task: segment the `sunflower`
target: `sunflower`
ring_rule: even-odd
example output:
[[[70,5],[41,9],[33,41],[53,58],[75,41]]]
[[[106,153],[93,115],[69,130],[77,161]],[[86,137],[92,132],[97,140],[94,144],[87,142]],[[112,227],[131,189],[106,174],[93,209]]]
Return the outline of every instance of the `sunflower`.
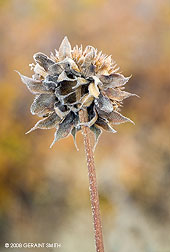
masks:
[[[59,50],[55,50],[55,54],[51,53],[50,57],[40,52],[33,56],[35,63],[30,64],[31,68],[34,72],[32,78],[27,77],[19,73],[22,81],[26,85],[30,92],[34,94],[35,98],[30,108],[32,115],[36,114],[43,118],[37,122],[34,127],[26,133],[29,133],[36,129],[47,129],[56,128],[54,139],[51,145],[51,148],[56,141],[72,134],[75,140],[77,131],[81,130],[82,126],[87,126],[95,135],[96,143],[103,129],[115,133],[113,125],[128,122],[134,122],[119,112],[123,100],[131,96],[135,95],[128,92],[124,91],[124,86],[128,81],[130,77],[125,77],[119,73],[115,63],[110,56],[104,54],[91,46],[88,46],[83,50],[82,46],[78,47],[77,45],[72,49],[67,37],[65,37],[60,45]],[[79,116],[79,112],[82,110],[86,110],[88,114],[88,122],[81,123]]]

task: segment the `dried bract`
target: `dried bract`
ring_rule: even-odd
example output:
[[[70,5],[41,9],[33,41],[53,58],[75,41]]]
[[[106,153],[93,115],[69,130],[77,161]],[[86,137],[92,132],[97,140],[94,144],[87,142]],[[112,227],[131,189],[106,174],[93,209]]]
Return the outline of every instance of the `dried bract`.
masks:
[[[101,133],[101,129],[115,133],[116,132],[113,128],[113,124],[118,124],[126,122],[133,122],[128,118],[122,115],[118,112],[123,100],[134,95],[130,93],[123,91],[125,85],[128,81],[130,77],[125,77],[121,74],[117,73],[116,65],[110,56],[104,55],[92,46],[87,46],[83,52],[82,45],[80,48],[76,45],[73,50],[66,36],[60,46],[59,51],[55,50],[55,56],[52,52],[49,57],[40,52],[33,56],[35,63],[31,64],[31,69],[34,69],[34,74],[31,79],[23,75],[18,72],[22,81],[32,93],[36,95],[31,107],[31,113],[43,117],[28,133],[36,129],[47,129],[56,128],[55,137],[51,146],[58,140],[72,134],[75,140],[77,131],[81,130],[81,126],[84,125],[90,128],[95,135],[96,143]],[[82,124],[79,119],[79,111],[82,109],[87,109],[89,122]]]

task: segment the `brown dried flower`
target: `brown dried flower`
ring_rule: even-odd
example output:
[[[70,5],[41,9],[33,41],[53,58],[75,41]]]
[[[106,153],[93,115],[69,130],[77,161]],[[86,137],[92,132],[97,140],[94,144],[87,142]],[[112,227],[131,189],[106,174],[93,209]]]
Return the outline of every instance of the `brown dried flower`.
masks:
[[[54,140],[51,146],[58,140],[67,136],[71,133],[75,140],[76,132],[80,130],[82,125],[88,126],[94,133],[97,141],[101,133],[101,129],[115,133],[116,132],[113,128],[113,124],[118,124],[126,122],[133,122],[128,118],[119,113],[119,109],[121,106],[124,99],[135,95],[124,91],[124,86],[128,81],[130,77],[125,77],[121,74],[117,73],[116,65],[112,58],[98,51],[93,46],[87,46],[84,51],[81,45],[80,49],[77,45],[72,49],[66,36],[59,47],[59,51],[55,50],[55,56],[52,52],[49,57],[42,53],[37,53],[34,55],[35,65],[34,63],[30,65],[34,72],[32,79],[22,75],[18,72],[22,81],[32,93],[36,95],[34,101],[31,106],[31,113],[44,118],[38,121],[32,129],[27,132],[28,133],[36,129],[47,129],[56,128]],[[83,109],[87,109],[89,122],[82,124],[79,119],[79,111]]]

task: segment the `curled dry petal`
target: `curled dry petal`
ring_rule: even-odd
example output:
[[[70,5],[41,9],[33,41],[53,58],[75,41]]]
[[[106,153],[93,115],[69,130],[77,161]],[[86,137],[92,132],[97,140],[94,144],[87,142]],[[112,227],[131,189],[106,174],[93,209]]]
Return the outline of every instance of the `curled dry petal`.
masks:
[[[97,83],[93,83],[93,82],[89,85],[88,90],[89,88],[89,94],[96,98],[98,98],[100,93],[99,90],[99,89],[96,84]]]

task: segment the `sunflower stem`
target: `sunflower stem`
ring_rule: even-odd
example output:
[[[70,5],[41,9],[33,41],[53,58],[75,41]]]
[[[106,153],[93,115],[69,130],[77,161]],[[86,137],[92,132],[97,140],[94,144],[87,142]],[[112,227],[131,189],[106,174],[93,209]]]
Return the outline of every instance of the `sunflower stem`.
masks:
[[[85,151],[86,155],[88,171],[89,183],[90,198],[91,204],[92,214],[94,227],[94,231],[96,248],[96,252],[104,252],[103,238],[102,231],[101,218],[100,211],[99,198],[97,185],[96,174],[94,159],[93,151],[91,142],[90,133],[90,128],[86,126],[82,126],[82,131],[84,138]],[[84,123],[88,122],[88,117],[87,110],[80,110],[79,113],[80,123]]]

